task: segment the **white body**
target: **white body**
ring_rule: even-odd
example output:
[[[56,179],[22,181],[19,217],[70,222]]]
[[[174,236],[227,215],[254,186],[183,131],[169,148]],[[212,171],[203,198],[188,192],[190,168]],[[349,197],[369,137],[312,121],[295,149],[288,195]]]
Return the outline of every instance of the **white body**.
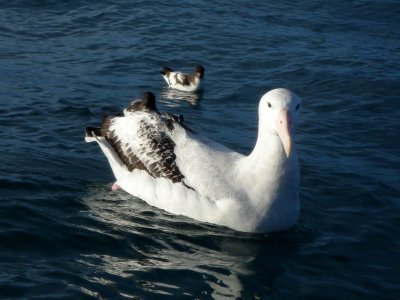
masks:
[[[174,183],[166,178],[154,178],[145,171],[136,169],[130,172],[118,156],[111,145],[102,137],[87,138],[87,142],[96,140],[107,158],[120,187],[129,193],[144,200],[150,204],[175,214],[180,214],[202,221],[226,226],[240,231],[253,232],[273,232],[288,229],[297,222],[299,211],[299,168],[295,146],[288,157],[280,136],[274,128],[275,119],[282,107],[291,110],[300,102],[299,98],[288,90],[278,89],[266,94],[260,101],[259,116],[260,116],[258,138],[255,148],[249,156],[245,156],[187,130],[176,122],[172,131],[162,124],[161,128],[175,144],[176,163],[184,178],[183,182]],[[122,143],[129,143],[134,150],[144,143],[137,139],[139,122],[144,120],[148,123],[157,122],[144,111],[116,119],[112,129],[120,133]],[[276,108],[270,109],[267,105],[271,100]],[[151,158],[144,156],[142,160],[151,163]],[[153,125],[160,127],[159,123]],[[297,119],[297,113],[293,120]]]
[[[188,84],[182,84],[182,83],[188,75],[184,73],[180,72],[176,72],[175,71],[171,72],[167,75],[162,75],[164,79],[167,83],[170,88],[176,89],[182,91],[188,92],[192,92],[197,91],[203,88],[203,79],[197,78],[199,77],[194,77],[194,81],[187,85]]]

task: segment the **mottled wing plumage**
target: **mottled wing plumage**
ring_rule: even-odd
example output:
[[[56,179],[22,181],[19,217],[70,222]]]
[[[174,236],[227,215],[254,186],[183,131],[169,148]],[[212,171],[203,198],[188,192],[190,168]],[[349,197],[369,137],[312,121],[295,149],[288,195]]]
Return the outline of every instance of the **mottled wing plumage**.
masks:
[[[116,117],[104,117],[101,128],[86,127],[86,137],[103,137],[109,143],[123,163],[131,173],[134,170],[143,170],[147,172],[154,178],[167,178],[174,182],[182,182],[184,177],[176,164],[176,156],[174,152],[175,144],[171,137],[170,133],[174,128],[174,123],[182,126],[183,117],[165,113],[161,114],[157,109],[154,94],[150,92],[146,92],[141,100],[132,101],[124,111],[124,115]]]
[[[168,133],[165,125],[163,120],[158,116],[153,115],[152,118],[156,119],[157,124],[149,123],[144,120],[139,122],[138,136],[139,144],[138,156],[141,158],[148,171],[152,176],[157,178],[162,177],[170,179],[173,182],[181,182],[184,178],[177,165],[176,164],[176,156],[174,152],[175,144]],[[170,120],[166,120],[165,122],[171,122]]]
[[[190,75],[178,72],[176,72],[173,77],[175,82],[175,83],[183,85],[183,86],[190,85],[191,82],[195,80]]]
[[[174,124],[180,126],[179,124],[183,121],[183,117],[179,117],[168,114],[159,114],[153,111],[142,113],[141,112],[134,116],[114,117],[115,118],[104,117],[101,129],[87,127],[87,136],[103,136],[115,151],[120,159],[130,172],[136,169],[148,172],[152,177],[157,178],[163,177],[169,179],[173,182],[182,182],[184,178],[176,163],[176,156],[174,152],[175,144],[170,135],[169,132],[174,129]]]
[[[148,169],[140,159],[135,153],[133,149],[127,144],[122,142],[118,135],[116,135],[115,131],[108,131],[106,135],[107,140],[114,149],[123,163],[129,171],[133,171],[135,169],[148,171]]]

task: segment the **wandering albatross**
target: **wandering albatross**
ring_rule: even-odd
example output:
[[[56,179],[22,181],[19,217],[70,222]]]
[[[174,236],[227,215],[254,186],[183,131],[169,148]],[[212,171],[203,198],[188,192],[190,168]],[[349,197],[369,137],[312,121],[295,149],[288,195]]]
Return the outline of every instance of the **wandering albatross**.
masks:
[[[286,89],[279,88],[269,91],[261,97],[259,104],[259,123],[257,140],[254,148],[249,155],[243,155],[201,135],[185,124],[183,117],[161,112],[157,109],[154,94],[146,92],[141,100],[130,103],[122,116],[104,118],[101,128],[86,127],[86,141],[98,143],[109,162],[116,179],[114,186],[120,187],[127,192],[144,200],[151,205],[158,207],[174,214],[184,215],[197,220],[225,226],[239,231],[264,233],[282,231],[290,228],[296,223],[299,213],[299,167],[294,140],[295,127],[299,116],[301,100],[296,94]]]
[[[203,84],[205,68],[201,65],[196,65],[195,70],[193,74],[188,74],[181,72],[177,71],[173,71],[170,67],[165,67],[160,72],[170,88],[176,89],[182,91],[189,92],[193,92],[199,90],[203,88]]]

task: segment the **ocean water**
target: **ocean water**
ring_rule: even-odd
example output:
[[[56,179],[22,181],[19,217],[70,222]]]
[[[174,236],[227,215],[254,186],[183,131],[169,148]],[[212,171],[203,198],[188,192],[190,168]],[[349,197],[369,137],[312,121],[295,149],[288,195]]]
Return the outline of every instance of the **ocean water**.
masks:
[[[400,158],[400,35],[400,3],[396,1],[242,1],[78,1],[2,1],[0,8],[0,299],[400,299]],[[108,164],[97,145],[84,143],[85,125],[97,126],[105,114],[114,114],[124,108],[133,97],[140,97],[145,90],[155,92],[160,110],[183,114],[186,121],[200,132],[242,153],[249,153],[256,139],[258,99],[274,87],[289,87],[303,98],[303,110],[296,137],[301,168],[301,213],[299,221],[292,230],[274,234],[247,234],[169,214],[123,192],[111,193],[113,177]],[[165,65],[190,73],[197,62],[205,66],[205,92],[191,97],[169,92],[158,71]]]

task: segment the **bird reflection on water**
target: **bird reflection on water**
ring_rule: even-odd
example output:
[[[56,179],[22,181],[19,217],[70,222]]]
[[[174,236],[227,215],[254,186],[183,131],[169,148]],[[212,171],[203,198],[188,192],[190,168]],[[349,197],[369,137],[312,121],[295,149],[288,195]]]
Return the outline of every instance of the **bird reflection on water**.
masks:
[[[178,107],[182,101],[186,102],[190,105],[194,107],[198,107],[203,97],[204,91],[202,90],[194,92],[185,92],[177,90],[176,90],[166,87],[161,90],[160,95],[160,101],[169,107]]]
[[[102,286],[123,278],[132,280],[132,285],[128,291],[120,291],[126,294],[136,294],[132,289],[151,294],[163,294],[176,296],[183,295],[196,297],[202,294],[207,297],[233,299],[240,298],[245,293],[242,280],[252,276],[251,266],[257,265],[254,255],[263,250],[256,247],[252,240],[258,243],[262,236],[235,232],[225,228],[198,222],[181,216],[176,216],[150,206],[144,202],[124,192],[113,193],[104,186],[96,185],[91,187],[86,195],[82,200],[88,206],[91,216],[95,221],[87,230],[94,231],[116,239],[114,256],[109,250],[104,253],[87,253],[81,256],[79,263],[95,270],[92,274],[87,274],[89,281]],[[271,269],[269,274],[271,277],[267,285],[273,284],[278,274]],[[81,290],[90,295],[90,287],[85,286]],[[124,245],[123,249],[117,249],[120,242]],[[262,283],[259,287],[263,290],[267,288]],[[197,287],[197,292],[192,288]]]

